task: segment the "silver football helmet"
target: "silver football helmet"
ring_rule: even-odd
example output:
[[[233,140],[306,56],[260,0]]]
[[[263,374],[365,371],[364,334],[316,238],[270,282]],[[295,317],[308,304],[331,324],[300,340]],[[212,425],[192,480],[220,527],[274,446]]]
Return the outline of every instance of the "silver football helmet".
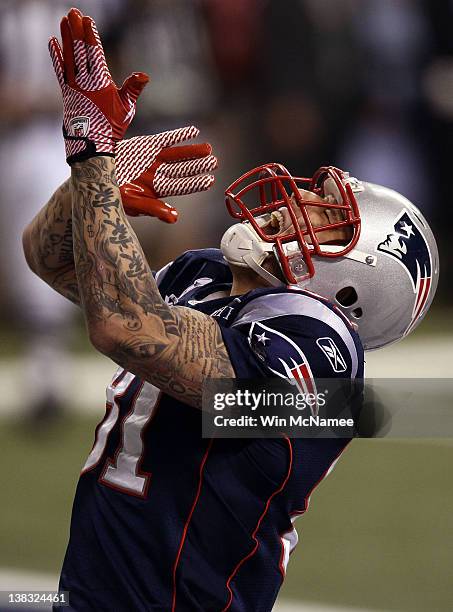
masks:
[[[429,225],[416,206],[397,192],[382,186],[360,181],[333,167],[321,167],[310,180],[294,177],[280,164],[266,164],[247,173],[234,182],[226,191],[226,204],[231,215],[240,221],[228,229],[222,238],[221,249],[227,261],[237,266],[252,268],[271,285],[282,285],[281,281],[265,263],[274,256],[287,283],[318,294],[336,305],[356,327],[365,349],[370,350],[379,348],[403,338],[420,323],[432,302],[438,284],[439,262],[437,245]],[[311,223],[313,207],[324,212],[325,223]],[[341,230],[342,240],[324,240],[332,235],[331,230]],[[319,197],[314,199],[306,197],[309,191]]]

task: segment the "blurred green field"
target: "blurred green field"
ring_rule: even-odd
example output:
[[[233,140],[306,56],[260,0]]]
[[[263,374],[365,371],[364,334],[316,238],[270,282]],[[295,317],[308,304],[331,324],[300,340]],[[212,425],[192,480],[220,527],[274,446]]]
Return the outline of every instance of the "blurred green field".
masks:
[[[299,544],[290,561],[283,595],[295,599],[340,605],[399,610],[451,610],[453,598],[453,545],[453,489],[451,485],[452,445],[445,441],[412,441],[356,440],[344,455],[333,473],[312,495],[309,513],[298,519]],[[12,422],[0,421],[0,443],[2,450],[0,525],[0,567],[12,567],[57,573],[65,550],[72,500],[79,470],[92,444],[94,425],[92,418],[70,417],[47,433],[25,432]]]
[[[442,337],[447,333],[453,332],[453,308],[442,306],[434,306],[430,313],[410,336],[410,340],[414,342],[417,338],[436,337]],[[12,359],[20,356],[26,345],[28,335],[25,329],[22,334],[17,326],[6,323],[11,318],[5,315],[4,318],[0,317],[0,358]],[[80,313],[77,314],[73,328],[67,331],[68,339],[68,349],[74,354],[85,354],[93,351],[88,339],[85,328],[84,322]]]

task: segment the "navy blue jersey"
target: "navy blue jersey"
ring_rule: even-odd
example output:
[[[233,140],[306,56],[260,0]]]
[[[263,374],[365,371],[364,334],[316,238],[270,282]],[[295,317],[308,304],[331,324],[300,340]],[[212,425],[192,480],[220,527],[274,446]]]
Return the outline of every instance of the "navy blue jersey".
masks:
[[[160,392],[157,388],[120,368],[108,387],[106,416],[96,429],[95,443],[80,476],[73,508],[70,539],[61,574],[60,589],[69,591],[73,610],[246,612],[271,610],[283,580],[289,555],[298,541],[293,521],[307,509],[311,491],[327,474],[349,441],[342,439],[202,439],[201,412]],[[232,275],[219,250],[211,249],[187,252],[156,275],[162,296],[170,303],[195,308],[217,318],[237,378],[280,376],[307,387],[314,377],[363,377],[363,351],[357,335],[343,315],[321,297],[293,288],[257,289],[239,297],[230,297]]]

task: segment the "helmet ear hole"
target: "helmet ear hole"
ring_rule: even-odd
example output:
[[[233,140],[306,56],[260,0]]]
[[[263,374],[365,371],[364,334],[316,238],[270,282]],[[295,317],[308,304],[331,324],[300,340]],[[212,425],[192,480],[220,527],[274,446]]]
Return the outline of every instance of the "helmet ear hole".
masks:
[[[352,311],[352,316],[357,319],[361,318],[363,314],[362,308],[359,307],[353,310]]]
[[[358,299],[358,296],[356,291],[353,287],[349,286],[348,287],[344,287],[337,292],[335,296],[336,301],[343,307],[349,307],[356,303]]]

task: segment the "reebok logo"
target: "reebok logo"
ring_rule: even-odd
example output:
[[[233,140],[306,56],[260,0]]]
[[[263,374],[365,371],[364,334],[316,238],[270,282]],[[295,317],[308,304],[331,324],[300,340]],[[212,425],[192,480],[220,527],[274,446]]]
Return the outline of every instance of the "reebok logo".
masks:
[[[316,343],[325,355],[329,361],[335,373],[341,373],[347,371],[347,366],[346,362],[339,349],[335,343],[332,339],[327,337],[317,339]]]

